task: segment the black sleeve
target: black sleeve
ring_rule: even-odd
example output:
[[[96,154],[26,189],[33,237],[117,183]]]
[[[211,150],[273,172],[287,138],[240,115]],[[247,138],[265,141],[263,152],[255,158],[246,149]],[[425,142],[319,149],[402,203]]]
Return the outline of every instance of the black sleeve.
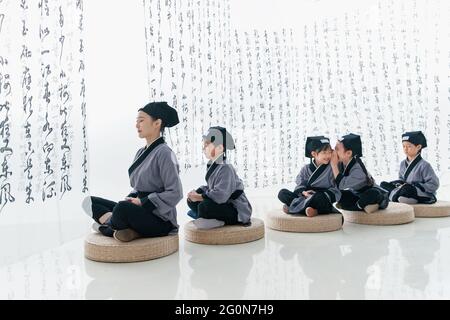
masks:
[[[391,183],[395,185],[398,184],[402,184],[406,183],[402,180],[395,180],[391,182]]]
[[[127,196],[127,197],[131,197],[134,198],[138,197],[138,193],[136,192],[131,192],[133,193],[129,193]]]
[[[292,192],[295,194],[298,196],[300,196],[304,190],[305,192],[306,190],[306,188],[304,187],[300,187],[296,189]]]
[[[154,209],[156,209],[156,206],[150,201],[148,197],[144,197],[140,198],[140,199],[142,206],[142,207],[151,212],[153,212]]]
[[[336,181],[336,185],[339,186],[341,179],[342,181],[343,175],[342,173],[339,173],[336,178],[335,181]]]
[[[199,188],[195,190],[197,191],[196,192],[199,194],[203,194],[204,193],[203,189]]]

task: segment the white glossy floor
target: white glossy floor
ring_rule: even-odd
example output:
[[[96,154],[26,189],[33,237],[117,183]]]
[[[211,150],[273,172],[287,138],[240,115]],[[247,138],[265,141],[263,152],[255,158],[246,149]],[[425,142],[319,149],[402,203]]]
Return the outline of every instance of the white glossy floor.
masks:
[[[343,229],[336,232],[317,234],[301,234],[285,233],[266,229],[266,236],[263,240],[246,244],[230,246],[206,246],[186,242],[183,238],[183,227],[180,233],[180,252],[167,257],[147,262],[126,264],[109,264],[93,262],[85,259],[83,255],[83,238],[68,242],[61,246],[35,254],[21,261],[17,261],[0,267],[0,299],[7,299],[450,299],[450,218],[417,219],[411,224],[396,226],[368,226],[345,223]],[[261,217],[263,211],[280,204],[261,195],[252,197],[255,209],[255,216]],[[188,220],[184,215],[185,207],[181,206],[179,222],[181,226]]]

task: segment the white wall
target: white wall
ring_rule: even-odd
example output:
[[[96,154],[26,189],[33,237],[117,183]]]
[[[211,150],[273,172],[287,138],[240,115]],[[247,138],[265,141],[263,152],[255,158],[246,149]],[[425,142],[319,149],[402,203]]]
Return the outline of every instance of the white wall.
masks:
[[[134,125],[138,108],[146,104],[148,99],[144,33],[144,21],[142,1],[115,0],[85,1],[85,14],[86,66],[89,140],[90,182],[91,194],[114,198],[120,197],[127,194],[129,187],[127,169],[142,141],[138,139]]]

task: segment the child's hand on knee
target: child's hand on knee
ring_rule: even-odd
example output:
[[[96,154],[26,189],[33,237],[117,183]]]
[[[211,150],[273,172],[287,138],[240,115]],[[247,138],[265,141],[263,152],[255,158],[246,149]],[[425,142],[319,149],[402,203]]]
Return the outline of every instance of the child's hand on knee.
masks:
[[[304,197],[308,197],[313,195],[315,192],[313,190],[309,190],[307,191],[303,191],[302,194]]]
[[[203,199],[202,195],[197,193],[198,192],[195,192],[192,197],[193,201],[199,202],[204,200]]]
[[[188,199],[194,202],[202,201],[203,199],[202,195],[197,193],[195,190],[193,190],[188,193]]]
[[[143,205],[142,204],[139,198],[126,197],[125,200],[139,206]]]

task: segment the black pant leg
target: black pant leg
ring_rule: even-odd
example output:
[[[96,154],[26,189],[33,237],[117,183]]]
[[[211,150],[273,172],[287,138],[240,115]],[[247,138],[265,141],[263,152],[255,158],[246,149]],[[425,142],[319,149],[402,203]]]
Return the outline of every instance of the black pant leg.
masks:
[[[193,201],[187,200],[187,204],[190,209],[197,213],[198,211],[198,205],[202,202],[198,201]]]
[[[389,193],[393,191],[396,188],[394,184],[390,182],[387,182],[383,181],[382,183],[381,181],[380,187],[389,192]]]
[[[418,200],[418,198],[417,191],[415,187],[409,184],[406,184],[402,186],[397,194],[397,199],[398,201],[398,197],[402,196],[404,197],[413,198]]]
[[[114,230],[111,226],[111,216],[110,218],[106,220],[104,224],[99,227],[99,230],[104,236],[113,237],[114,231]]]
[[[283,189],[279,191],[278,198],[280,201],[288,206],[290,206],[293,200],[299,197],[298,196],[298,195],[286,189]]]
[[[238,213],[236,209],[232,204],[227,203],[219,204],[210,199],[204,199],[198,206],[198,213],[200,218],[211,219],[215,219],[223,221],[228,225],[237,224],[239,219],[237,217]]]
[[[341,191],[341,196],[340,200],[338,204],[345,210],[356,211],[361,211],[361,209],[357,207],[356,203],[357,203],[360,198],[354,194],[350,191],[346,190],[342,190],[344,191]]]
[[[362,193],[360,196],[360,200],[358,201],[358,205],[363,209],[365,206],[373,204],[380,204],[382,200],[382,196],[381,191],[376,188],[370,188]]]
[[[311,199],[309,205],[310,206],[316,209],[317,209],[319,214],[330,213],[332,212],[332,205],[327,196],[322,192],[317,192],[313,194]]]
[[[92,207],[92,211],[93,217],[96,222],[100,222],[99,221],[98,219],[106,213],[108,212],[112,212],[117,203],[113,201],[99,197],[91,196]]]
[[[393,201],[394,201],[398,202],[398,198],[401,196],[409,198],[413,198],[419,201],[417,202],[420,203],[431,204],[436,202],[436,198],[434,196],[433,198],[425,197],[418,196],[416,188],[412,185],[408,184],[405,184],[399,191],[393,199]]]
[[[148,211],[142,207],[126,201],[120,201],[113,210],[113,214],[111,218],[111,225],[113,229],[120,230],[130,228],[134,230],[144,237],[153,237],[166,236],[174,228],[170,221],[165,221]]]

